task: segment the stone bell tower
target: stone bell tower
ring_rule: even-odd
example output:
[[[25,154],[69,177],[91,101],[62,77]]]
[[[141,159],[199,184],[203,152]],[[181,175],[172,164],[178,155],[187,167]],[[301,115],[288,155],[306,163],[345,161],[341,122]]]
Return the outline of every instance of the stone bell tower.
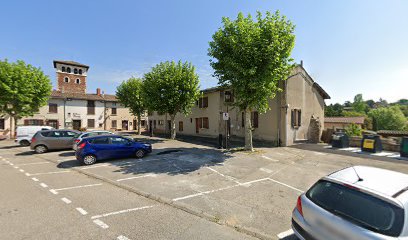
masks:
[[[71,61],[67,61],[53,60],[53,64],[56,71],[57,79],[57,90],[61,92],[68,93],[73,93],[86,94],[86,81],[87,73],[89,66],[77,62]]]

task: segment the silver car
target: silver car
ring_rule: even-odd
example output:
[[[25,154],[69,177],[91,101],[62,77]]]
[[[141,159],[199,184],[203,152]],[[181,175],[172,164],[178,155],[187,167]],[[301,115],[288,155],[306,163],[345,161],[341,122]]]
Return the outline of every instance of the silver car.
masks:
[[[408,175],[388,170],[363,166],[355,166],[340,170],[322,178],[305,193],[299,196],[297,203],[292,215],[292,228],[296,236],[301,239],[351,240],[396,239],[408,239]]]
[[[72,147],[72,142],[73,138],[77,137],[80,133],[79,131],[71,130],[42,130],[44,131],[39,131],[35,134],[31,140],[30,148],[38,153],[44,153],[50,150],[55,150],[68,149]]]

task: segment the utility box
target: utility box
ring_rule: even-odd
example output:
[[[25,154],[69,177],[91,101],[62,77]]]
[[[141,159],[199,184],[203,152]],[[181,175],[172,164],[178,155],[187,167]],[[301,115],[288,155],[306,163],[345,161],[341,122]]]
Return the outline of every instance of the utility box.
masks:
[[[342,132],[336,132],[336,133],[332,135],[332,139],[331,144],[333,148],[348,148],[349,146],[349,139],[348,135]]]
[[[408,159],[408,137],[403,137],[401,140],[400,153],[401,157],[407,157]]]
[[[383,151],[382,150],[382,145],[381,140],[379,135],[369,134],[371,135],[366,134],[368,135],[363,135],[363,138],[361,144],[361,149],[362,151],[375,153]]]

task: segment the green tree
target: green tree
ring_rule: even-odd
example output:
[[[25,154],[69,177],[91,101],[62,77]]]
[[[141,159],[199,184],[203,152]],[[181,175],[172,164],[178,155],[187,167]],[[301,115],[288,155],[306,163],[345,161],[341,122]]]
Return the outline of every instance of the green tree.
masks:
[[[252,128],[250,118],[251,109],[256,109],[263,114],[269,107],[268,100],[275,97],[277,92],[282,90],[279,86],[279,82],[287,78],[294,66],[291,54],[295,42],[294,25],[277,11],[273,14],[267,11],[265,17],[258,11],[255,22],[250,15],[246,17],[240,12],[236,20],[231,20],[225,16],[222,20],[223,26],[212,36],[212,40],[209,44],[208,55],[214,59],[209,61],[214,70],[214,74],[218,79],[220,85],[225,86],[232,89],[236,97],[234,105],[240,108],[240,110],[245,112],[245,149],[253,152],[252,137]]]
[[[17,120],[23,117],[30,116],[39,111],[39,108],[47,104],[48,99],[51,93],[52,87],[49,77],[44,74],[41,69],[25,63],[24,61],[19,61],[11,63],[6,60],[0,61],[0,112],[10,115],[10,117],[14,122],[14,126],[16,126]]]
[[[328,117],[339,117],[343,116],[343,106],[341,104],[337,103],[335,104],[330,104],[330,105],[325,107],[325,116]]]
[[[369,112],[369,116],[373,119],[373,128],[375,131],[380,130],[403,130],[406,126],[407,120],[398,106],[392,106],[386,108],[384,107],[372,110]]]
[[[365,113],[367,109],[367,105],[365,101],[363,99],[362,94],[357,94],[354,98],[354,100],[352,104],[352,107],[355,112],[364,113]]]
[[[356,124],[353,123],[349,125],[345,128],[345,133],[349,136],[361,136],[362,134],[362,129]]]
[[[137,116],[138,120],[138,134],[141,135],[141,115],[145,112],[146,108],[142,94],[142,89],[143,83],[142,79],[132,77],[126,81],[122,82],[117,88],[116,93],[117,98],[118,98],[120,103],[129,108],[133,115]]]
[[[195,67],[190,63],[182,63],[180,60],[178,63],[166,61],[159,64],[152,68],[152,70],[144,75],[143,96],[148,109],[152,111],[158,111],[170,115],[171,121],[171,138],[175,139],[176,135],[175,124],[175,115],[178,113],[189,114],[195,102],[198,98],[200,93],[199,88],[199,78],[195,71]]]

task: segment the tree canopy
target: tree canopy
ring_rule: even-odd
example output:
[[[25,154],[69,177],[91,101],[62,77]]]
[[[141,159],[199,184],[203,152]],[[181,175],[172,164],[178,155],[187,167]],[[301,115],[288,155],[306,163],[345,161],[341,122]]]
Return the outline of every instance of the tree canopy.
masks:
[[[126,81],[122,82],[117,88],[116,95],[120,103],[129,108],[132,114],[138,117],[138,134],[141,134],[141,115],[145,112],[146,108],[142,94],[142,89],[143,83],[142,79],[132,77]]]
[[[24,61],[19,61],[11,63],[6,60],[0,61],[0,112],[8,114],[16,121],[19,118],[30,116],[39,111],[39,107],[46,105],[49,97],[51,93],[52,87],[49,77],[44,74],[41,69],[25,63]]]
[[[190,63],[187,62],[183,63],[181,62],[167,61],[158,64],[149,72],[144,75],[143,96],[145,98],[145,102],[149,110],[156,111],[169,114],[172,122],[171,127],[171,138],[175,139],[175,129],[174,118],[177,113],[181,113],[186,114],[190,113],[192,107],[199,96],[199,78],[195,71],[195,67]]]
[[[250,121],[250,113],[251,109],[255,109],[262,113],[269,109],[268,99],[274,98],[277,92],[281,91],[279,85],[279,81],[286,79],[290,73],[294,65],[291,57],[291,53],[295,43],[294,24],[283,16],[278,11],[273,14],[267,11],[264,17],[258,11],[255,22],[250,14],[246,17],[240,12],[236,20],[232,20],[226,17],[222,19],[223,26],[212,35],[212,40],[209,44],[208,55],[213,58],[210,63],[214,70],[214,74],[218,79],[220,85],[227,86],[234,91],[235,99],[234,105],[238,107],[245,112],[245,137],[247,150],[252,150],[252,129]]]
[[[369,116],[373,119],[373,128],[375,131],[380,130],[406,130],[407,126],[407,120],[401,110],[398,106],[392,106],[390,107],[383,107],[376,109],[374,109],[369,112]]]

